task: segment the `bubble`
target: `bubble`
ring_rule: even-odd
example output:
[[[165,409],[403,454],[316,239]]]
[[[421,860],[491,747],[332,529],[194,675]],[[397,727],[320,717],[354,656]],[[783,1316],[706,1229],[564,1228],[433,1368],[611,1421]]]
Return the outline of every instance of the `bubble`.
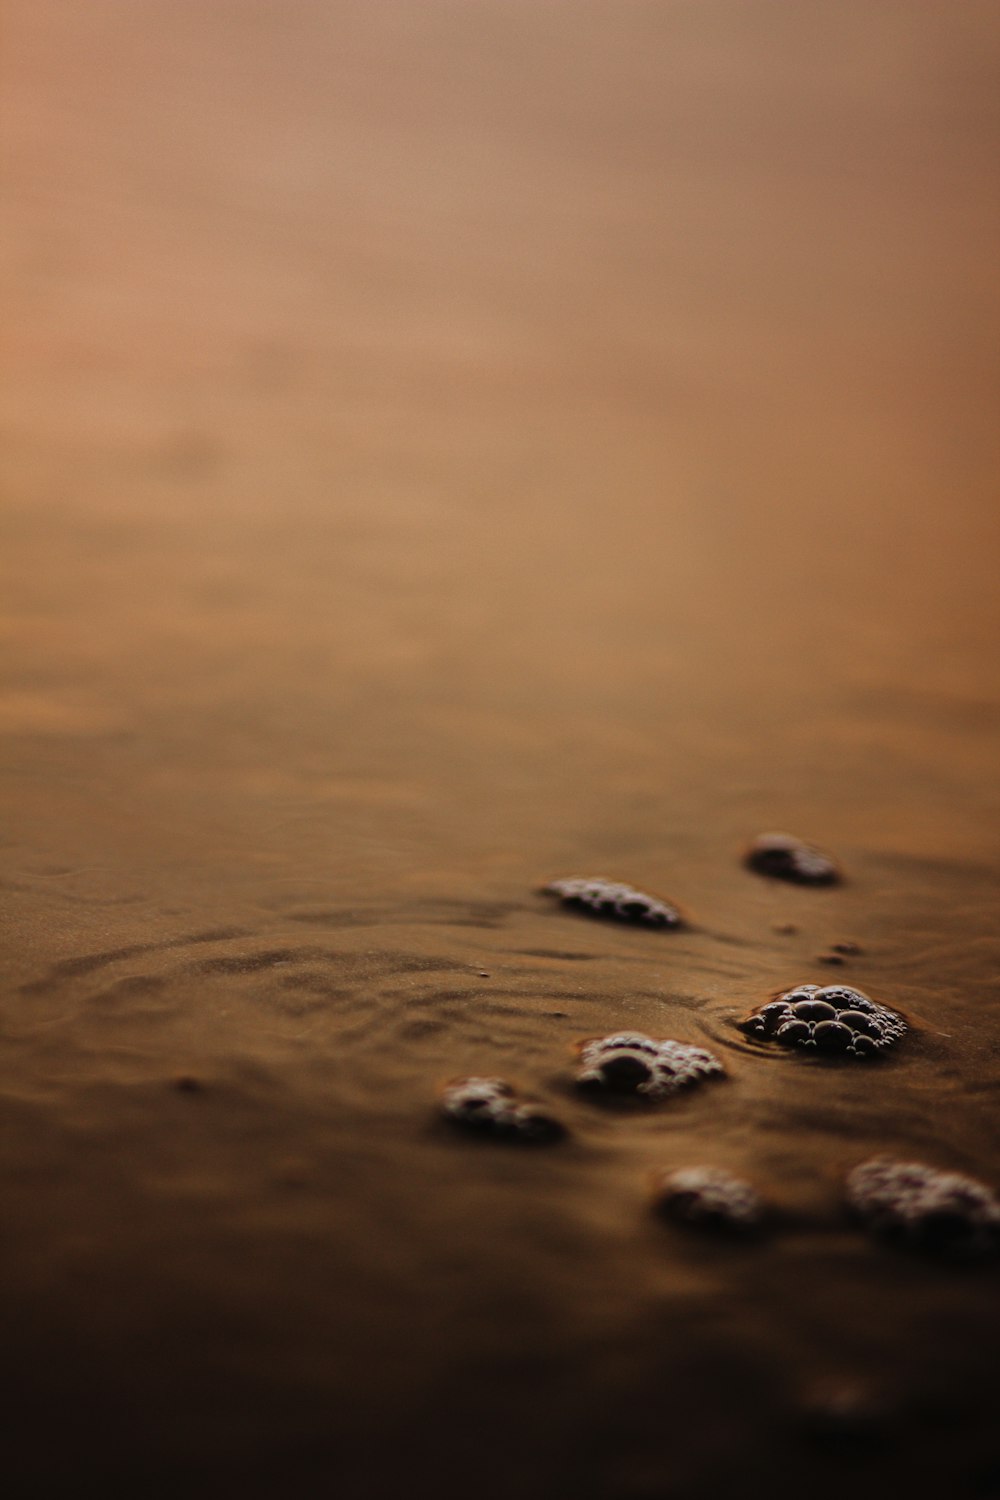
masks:
[[[849,1026],[851,1030],[876,1039],[878,1034],[877,1023],[870,1014],[857,1010],[840,1011],[838,1018],[842,1025]]]
[[[810,1021],[816,1021],[833,1020],[837,1014],[835,1007],[827,1002],[819,999],[807,999],[793,1003],[793,1013],[799,1019]]]
[[[832,985],[822,989],[821,993],[825,999],[839,1009],[849,1008],[853,1005],[854,1009],[874,1015],[880,1008],[875,1002],[858,990],[846,986]]]
[[[467,1077],[452,1081],[443,1088],[441,1095],[441,1108],[445,1119],[456,1127],[497,1139],[528,1144],[553,1142],[562,1138],[567,1132],[560,1122],[533,1103],[522,1100],[511,1084],[499,1078]]]
[[[702,1166],[696,1166],[657,1174],[653,1188],[654,1206],[673,1220],[701,1228],[744,1234],[759,1228],[764,1216],[764,1203],[753,1186],[720,1169]]]
[[[173,1088],[180,1092],[189,1093],[201,1093],[205,1087],[202,1080],[193,1075],[185,1074],[178,1074],[171,1080]]]
[[[777,996],[738,1023],[746,1033],[764,1040],[775,1040],[785,1046],[810,1047],[830,1055],[869,1057],[889,1048],[907,1032],[907,1022],[897,1013],[876,1003],[861,992],[845,986],[820,987],[812,985],[803,985]]]
[[[853,1043],[854,1035],[848,1026],[836,1020],[822,1020],[813,1028],[813,1039],[817,1048],[821,1051],[836,1053],[848,1052]]]
[[[785,1045],[804,1044],[810,1040],[812,1033],[812,1029],[806,1021],[792,1020],[778,1028],[776,1035]]]
[[[636,890],[627,884],[611,881],[602,877],[559,879],[543,887],[544,893],[554,895],[567,906],[594,916],[628,923],[661,928],[675,928],[682,925],[683,919],[678,909],[672,904]]]
[[[793,1011],[786,1001],[777,1001],[765,1005],[758,1013],[759,1017],[763,1024],[765,1034],[772,1035],[781,1025],[792,1017]]]
[[[881,1156],[862,1163],[847,1176],[846,1193],[850,1209],[872,1234],[892,1242],[946,1258],[975,1259],[995,1254],[1000,1246],[1000,1200],[986,1184],[961,1174],[942,1171],[919,1162],[904,1162]]]
[[[681,1089],[703,1081],[707,1077],[725,1074],[721,1062],[706,1049],[669,1039],[657,1041],[641,1033],[616,1033],[603,1038],[588,1039],[576,1044],[579,1061],[576,1082],[582,1088],[654,1100],[668,1097]]]
[[[595,1045],[612,1049],[623,1048],[645,1052],[655,1057],[659,1051],[661,1043],[642,1033],[634,1032],[619,1032],[600,1039],[593,1039]],[[588,1044],[581,1042],[580,1047]]]
[[[771,877],[804,884],[831,884],[840,879],[840,872],[836,862],[831,856],[793,836],[782,833],[766,833],[754,839],[745,855],[745,863],[756,872]]]
[[[601,1075],[606,1086],[613,1089],[626,1092],[634,1091],[653,1077],[654,1064],[645,1057],[624,1051],[610,1054],[601,1065]]]

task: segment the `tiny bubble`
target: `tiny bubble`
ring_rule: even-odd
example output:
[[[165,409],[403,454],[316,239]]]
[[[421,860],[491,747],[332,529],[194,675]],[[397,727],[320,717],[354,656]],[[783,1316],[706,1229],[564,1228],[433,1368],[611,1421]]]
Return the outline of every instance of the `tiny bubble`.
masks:
[[[191,1075],[177,1075],[172,1081],[172,1086],[178,1091],[190,1093],[198,1093],[204,1091],[204,1084],[197,1078]]]

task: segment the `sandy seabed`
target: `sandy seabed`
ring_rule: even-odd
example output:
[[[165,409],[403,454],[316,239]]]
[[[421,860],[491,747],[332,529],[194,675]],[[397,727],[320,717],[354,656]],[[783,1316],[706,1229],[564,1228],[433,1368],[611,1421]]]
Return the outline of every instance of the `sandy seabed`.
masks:
[[[1000,1494],[996,1269],[941,1265],[871,1243],[843,1213],[843,1173],[876,1151],[997,1180],[998,851],[997,444],[1000,18],[995,4],[627,1],[12,0],[4,59],[2,744],[4,953],[0,973],[0,1283],[6,1387],[0,1417],[5,1495],[430,1497],[698,1500],[738,1494],[981,1497]],[[887,1058],[852,1067],[752,1044],[733,1022],[776,988],[843,980],[908,1015],[913,1030]],[[623,1027],[710,1047],[729,1076],[646,1111],[603,1110],[571,1089],[571,1043]],[[717,1242],[656,1221],[645,1198],[649,1173],[699,1162],[747,1176],[777,1208],[775,1229],[749,1244]],[[560,1114],[572,1135],[549,1150],[502,1149],[450,1134],[433,1115],[438,1083],[465,1073],[506,1076]],[[536,894],[547,878],[603,873],[677,900],[691,925],[661,933],[591,922]],[[844,861],[845,883],[813,890],[754,877],[738,859],[745,839],[774,826],[814,839]]]

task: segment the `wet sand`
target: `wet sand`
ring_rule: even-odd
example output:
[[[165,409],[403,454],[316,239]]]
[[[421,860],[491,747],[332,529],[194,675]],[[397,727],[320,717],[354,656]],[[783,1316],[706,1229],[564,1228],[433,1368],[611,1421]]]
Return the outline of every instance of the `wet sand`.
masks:
[[[878,1150],[1000,1181],[996,1128],[999,666],[997,647],[998,15],[995,5],[713,3],[223,3],[13,0],[4,71],[3,779],[0,1155],[6,1493],[383,1497],[395,1494],[693,1500],[729,1494],[998,1494],[996,1271],[938,1266],[872,1244],[844,1218],[843,1171]],[[915,1029],[886,1060],[842,1067],[750,1044],[733,1022],[776,988],[837,979],[909,1014]],[[625,1026],[713,1048],[729,1077],[645,1112],[603,1110],[571,1091],[571,1042]],[[783,1215],[759,1243],[722,1245],[654,1221],[645,1199],[647,1174],[697,1162],[748,1176]],[[465,1072],[508,1076],[560,1114],[573,1137],[549,1150],[503,1150],[451,1135],[432,1115],[437,1083]],[[535,893],[547,878],[603,873],[677,900],[692,918],[682,933],[588,922]],[[743,841],[775,826],[814,840],[844,861],[845,884],[813,891],[755,877],[738,862]],[[863,949],[832,968],[818,957],[847,939]]]

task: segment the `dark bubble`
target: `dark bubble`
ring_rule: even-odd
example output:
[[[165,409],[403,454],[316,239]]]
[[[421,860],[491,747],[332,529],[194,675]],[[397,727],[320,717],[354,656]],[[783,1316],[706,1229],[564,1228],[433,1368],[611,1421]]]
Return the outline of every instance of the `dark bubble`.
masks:
[[[781,1002],[774,1002],[763,1007],[755,1019],[756,1024],[753,1029],[759,1034],[766,1035],[772,1035],[783,1023],[791,1018],[793,1013],[787,1003]]]
[[[837,1053],[845,1052],[852,1046],[853,1034],[848,1026],[834,1020],[822,1020],[814,1028],[813,1037],[816,1047],[822,1051]]]
[[[186,1093],[199,1093],[203,1091],[205,1086],[200,1079],[192,1075],[182,1074],[174,1077],[171,1084],[176,1090]]]
[[[812,1030],[807,1022],[799,1020],[792,1020],[779,1027],[776,1034],[779,1040],[787,1045],[798,1044],[803,1044],[809,1041],[812,1035]]]
[[[820,998],[839,1009],[849,1007],[873,1014],[880,1008],[861,992],[853,988],[845,986],[827,986],[817,991]]]
[[[838,1018],[842,1025],[850,1027],[851,1030],[872,1038],[877,1038],[878,1034],[877,1024],[871,1015],[856,1009],[841,1011]]]
[[[652,1075],[652,1068],[644,1058],[623,1051],[611,1054],[607,1060],[598,1066],[602,1078],[608,1087],[628,1092],[634,1091],[640,1084],[650,1079]]]
[[[827,1002],[819,999],[808,999],[796,1003],[793,1007],[793,1013],[799,1019],[813,1021],[833,1020],[837,1014],[835,1007]]]
[[[558,879],[543,887],[544,893],[557,897],[564,905],[592,916],[631,924],[662,928],[675,928],[682,925],[683,920],[680,912],[672,903],[636,890],[627,884],[611,881],[602,877]]]
[[[770,877],[803,884],[831,884],[841,877],[835,860],[817,848],[793,836],[782,833],[766,833],[755,838],[746,852],[745,863],[756,872]]]

